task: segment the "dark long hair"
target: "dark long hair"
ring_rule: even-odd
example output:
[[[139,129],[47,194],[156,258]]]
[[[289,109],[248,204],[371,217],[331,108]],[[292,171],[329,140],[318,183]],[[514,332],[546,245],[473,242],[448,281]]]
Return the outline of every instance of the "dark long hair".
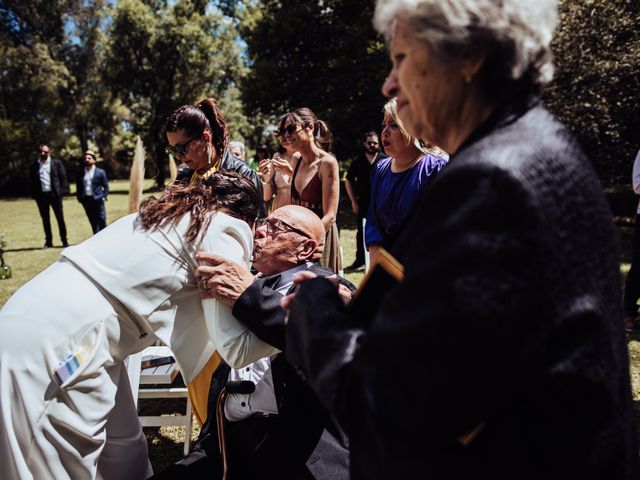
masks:
[[[313,125],[313,133],[315,142],[318,147],[327,152],[331,152],[333,141],[333,136],[327,125],[324,121],[318,119],[314,112],[310,109],[306,107],[296,109],[281,116],[278,122],[278,129],[282,129],[287,120],[288,119],[305,127],[309,125]]]
[[[186,235],[186,241],[193,242],[202,230],[208,228],[211,217],[210,212],[221,211],[233,217],[244,221],[252,225],[258,214],[259,199],[257,190],[251,181],[244,176],[231,172],[217,172],[191,185],[186,185],[175,183],[168,187],[161,197],[157,198],[152,196],[144,200],[139,207],[138,218],[139,225],[146,230],[157,228],[178,220],[187,213],[191,214],[190,222]]]
[[[184,105],[178,108],[167,118],[166,122],[165,131],[170,132],[176,132],[180,130],[184,130],[185,134],[190,137],[194,137],[200,135],[205,131],[209,131],[212,136],[212,141],[216,154],[221,157],[228,143],[229,137],[228,129],[222,113],[215,99],[211,98],[207,98],[193,105]]]

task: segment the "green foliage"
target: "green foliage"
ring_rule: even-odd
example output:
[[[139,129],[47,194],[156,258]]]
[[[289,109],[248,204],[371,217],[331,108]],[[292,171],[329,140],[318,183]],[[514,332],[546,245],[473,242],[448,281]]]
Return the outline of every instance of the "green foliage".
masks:
[[[628,184],[633,160],[640,146],[640,136],[638,126],[638,107],[640,101],[640,3],[636,0],[591,0],[579,1],[561,0],[559,5],[560,23],[553,46],[556,66],[555,79],[544,92],[543,99],[547,105],[575,134],[597,170],[601,180],[605,185]]]
[[[165,184],[167,158],[164,149],[166,142],[163,132],[165,119],[178,105],[195,102],[208,96],[221,99],[229,114],[231,127],[241,132],[248,129],[240,108],[236,107],[239,98],[233,82],[244,74],[237,36],[232,24],[217,11],[207,11],[206,2],[180,1],[171,6],[163,2],[143,2],[139,0],[121,0],[115,9],[109,38],[107,79],[114,91],[132,112],[131,123],[133,130],[142,136],[146,148],[156,162],[155,174],[159,187]]]
[[[383,44],[374,31],[371,22],[374,4],[373,0],[318,0],[303,2],[291,0],[256,2],[250,4],[241,24],[241,34],[247,43],[251,69],[243,84],[243,98],[249,115],[261,114],[275,116],[301,106],[308,106],[322,119],[327,121],[335,136],[334,148],[339,158],[345,158],[359,150],[363,132],[379,128],[382,118],[381,111],[384,101],[379,89],[387,73],[387,55]]]
[[[36,157],[38,144],[46,141],[66,164],[71,178],[78,167],[80,153],[90,145],[97,150],[111,179],[128,175],[132,146],[137,133],[143,138],[151,163],[146,170],[162,185],[166,174],[165,139],[162,132],[166,116],[177,106],[211,96],[220,100],[234,139],[243,139],[251,151],[261,143],[276,146],[271,130],[278,115],[300,106],[308,106],[329,124],[337,139],[334,148],[340,160],[346,160],[359,150],[362,133],[379,128],[384,100],[379,90],[389,67],[384,45],[371,26],[374,0],[234,0],[0,0],[0,191],[4,194],[26,191],[27,166]],[[561,23],[554,44],[557,68],[556,78],[542,96],[546,104],[572,129],[587,152],[605,184],[628,183],[631,162],[640,144],[636,113],[640,95],[640,4],[635,0],[560,0]]]
[[[80,153],[90,146],[98,151],[110,178],[122,177],[128,173],[132,151],[122,150],[131,147],[136,134],[140,134],[157,168],[146,169],[157,178],[158,185],[164,185],[166,160],[162,128],[166,117],[176,106],[210,96],[220,98],[230,117],[230,126],[237,137],[253,131],[244,115],[239,93],[235,83],[246,73],[234,23],[205,0],[157,1],[123,0],[116,3],[105,0],[35,0],[28,2],[0,0],[0,156],[0,186],[5,194],[26,191],[28,165],[37,155],[37,144],[47,142],[65,163],[71,179],[79,168]]]
[[[111,176],[118,171],[112,146],[114,136],[119,133],[118,102],[111,96],[102,79],[104,52],[103,24],[108,13],[103,0],[88,2],[57,0],[59,1],[0,2],[0,146],[5,161],[0,164],[0,183],[3,193],[16,193],[26,191],[28,165],[37,157],[38,143],[48,143],[54,150],[54,155],[65,161],[71,180],[79,167],[80,153],[88,147],[91,141],[106,161],[104,165]]]

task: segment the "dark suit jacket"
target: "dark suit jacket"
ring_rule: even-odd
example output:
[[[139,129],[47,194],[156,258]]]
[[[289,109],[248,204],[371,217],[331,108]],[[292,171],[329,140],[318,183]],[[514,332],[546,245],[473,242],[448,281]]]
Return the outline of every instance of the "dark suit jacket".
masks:
[[[96,167],[92,181],[92,198],[95,200],[102,200],[107,198],[109,192],[108,181],[106,173],[103,169]],[[85,170],[83,167],[76,178],[76,198],[81,202],[86,196],[84,189],[84,180]]]
[[[533,98],[517,98],[501,107],[471,135],[427,189],[391,251],[406,268],[404,281],[387,293],[369,327],[356,324],[325,280],[315,279],[304,283],[292,305],[287,332],[287,358],[302,371],[329,409],[337,415],[350,440],[352,479],[412,478],[577,479],[640,479],[629,379],[628,359],[620,303],[620,278],[616,235],[609,210],[593,170],[570,134]],[[477,435],[466,448],[459,442],[460,437],[477,429]]]
[[[51,158],[51,193],[58,197],[62,197],[69,192],[69,187],[67,179],[66,171],[61,161],[53,158]],[[31,164],[30,171],[30,184],[32,197],[36,197],[43,192],[42,191],[39,174],[40,165],[40,161],[36,160]]]
[[[266,207],[263,201],[263,192],[262,185],[256,172],[245,162],[231,154],[228,149],[225,149],[223,155],[221,166],[221,170],[235,172],[248,178],[252,181],[258,192],[259,200],[260,198],[259,205],[258,218],[262,218],[266,216]],[[178,174],[176,178],[176,182],[183,183],[188,183],[193,175],[194,170],[185,167],[178,170]]]
[[[252,451],[243,453],[245,461],[239,465],[232,465],[230,469],[232,479],[296,480],[313,478],[331,480],[346,480],[348,476],[348,455],[343,434],[328,415],[308,385],[302,381],[283,355],[278,355],[272,362],[272,374],[279,414],[271,424],[267,435]],[[219,478],[221,474],[215,413],[216,403],[222,389],[227,381],[230,369],[223,361],[213,374],[209,395],[208,416],[196,444],[188,456],[154,477],[159,479],[178,478]],[[284,329],[285,312],[280,306],[282,295],[272,289],[280,275],[257,279],[241,296],[234,305],[233,315],[250,328],[262,339],[283,350],[285,346]],[[320,276],[333,275],[332,271],[315,262],[309,269]],[[352,290],[355,286],[342,278],[341,282]],[[325,428],[331,429],[331,435]]]

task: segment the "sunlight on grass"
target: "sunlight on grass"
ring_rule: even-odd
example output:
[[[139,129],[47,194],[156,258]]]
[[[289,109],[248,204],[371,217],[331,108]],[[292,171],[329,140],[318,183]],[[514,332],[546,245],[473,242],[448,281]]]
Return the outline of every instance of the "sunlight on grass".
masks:
[[[51,211],[51,221],[54,248],[42,249],[45,239],[42,224],[35,201],[30,198],[0,199],[0,231],[4,233],[7,244],[3,260],[12,268],[12,278],[0,281],[0,307],[21,286],[58,259],[62,248],[55,217]],[[63,209],[69,244],[77,244],[91,236],[92,232],[83,208],[74,196],[66,196],[63,201]],[[108,225],[128,213],[128,180],[109,181],[110,190],[112,191],[106,203]],[[145,188],[150,188],[153,184],[153,180],[146,180]]]

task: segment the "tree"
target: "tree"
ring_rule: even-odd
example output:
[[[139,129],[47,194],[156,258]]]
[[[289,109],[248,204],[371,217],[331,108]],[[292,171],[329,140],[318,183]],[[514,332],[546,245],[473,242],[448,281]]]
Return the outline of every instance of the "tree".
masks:
[[[64,159],[71,174],[78,166],[82,151],[87,149],[90,141],[98,147],[110,171],[114,168],[112,143],[119,130],[118,105],[103,85],[101,72],[104,65],[104,37],[101,27],[108,13],[102,0],[87,1],[59,1],[0,2],[0,50],[2,54],[0,61],[0,116],[4,119],[0,123],[0,142],[7,157],[2,166],[2,180],[7,186],[5,191],[24,192],[27,178],[27,166],[36,156],[37,145],[43,141],[58,150],[54,153]]]
[[[335,150],[339,159],[352,156],[360,147],[362,136],[367,130],[379,129],[384,101],[380,89],[388,70],[387,55],[383,44],[371,25],[374,4],[373,0],[318,0],[303,2],[292,0],[249,2],[240,32],[247,44],[251,70],[241,85],[248,116],[262,115],[275,116],[301,106],[308,106],[322,119],[328,122],[335,136]]]
[[[26,167],[37,155],[37,145],[41,142],[51,142],[55,147],[63,136],[65,105],[61,100],[69,89],[73,79],[61,58],[61,47],[64,37],[64,13],[74,6],[75,1],[25,2],[0,0],[0,149],[2,157],[0,175],[3,191],[8,192],[26,188]]]
[[[635,0],[589,0],[580,2],[561,0],[559,4],[560,23],[553,45],[556,67],[555,79],[544,91],[543,99],[547,105],[575,134],[594,165],[604,185],[628,184],[633,160],[640,146],[640,132],[638,128],[638,107],[640,99],[640,4]]]
[[[232,24],[218,11],[206,9],[208,2],[183,0],[170,5],[166,2],[144,2],[140,0],[121,0],[113,13],[113,22],[109,33],[108,70],[108,80],[115,92],[132,113],[131,123],[134,131],[142,136],[146,148],[153,156],[157,167],[156,176],[158,188],[163,188],[166,175],[165,169],[167,157],[164,150],[166,143],[163,133],[165,118],[179,105],[194,102],[207,96],[228,99],[227,106],[233,103],[233,93],[224,94],[244,72],[237,36]]]

